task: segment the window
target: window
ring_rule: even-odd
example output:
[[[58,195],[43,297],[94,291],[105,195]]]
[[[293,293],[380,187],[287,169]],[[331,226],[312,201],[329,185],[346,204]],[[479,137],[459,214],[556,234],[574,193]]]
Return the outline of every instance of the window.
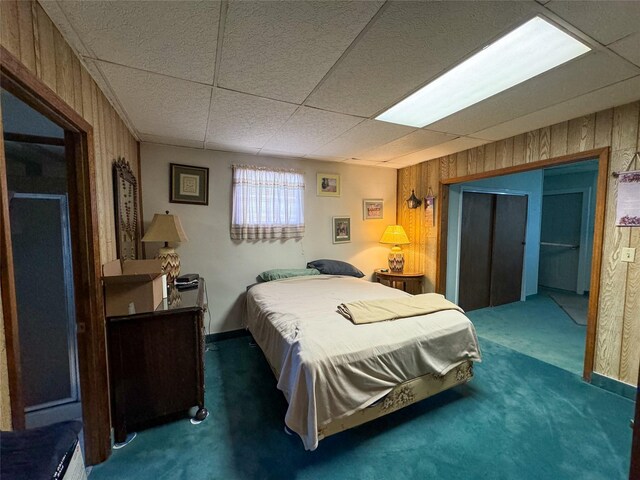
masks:
[[[270,169],[252,166],[237,166],[233,166],[233,203],[231,233],[231,239],[279,239],[302,238],[304,234],[304,177],[302,173],[290,170]]]

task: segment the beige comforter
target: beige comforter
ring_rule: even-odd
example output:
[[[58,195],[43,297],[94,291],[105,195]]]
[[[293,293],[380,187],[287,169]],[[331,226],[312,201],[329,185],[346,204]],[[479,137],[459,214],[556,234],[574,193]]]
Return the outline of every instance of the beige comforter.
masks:
[[[450,310],[395,321],[356,325],[342,317],[337,310],[338,304],[360,300],[409,297],[407,293],[378,284],[350,277],[322,275],[281,280],[255,285],[247,294],[247,326],[269,361],[278,373],[278,387],[284,394],[289,404],[285,420],[287,426],[300,435],[306,449],[313,450],[318,446],[318,428],[370,405],[385,395],[397,384],[427,373],[442,375],[466,360],[480,361],[480,353],[474,327],[468,318],[458,311]]]

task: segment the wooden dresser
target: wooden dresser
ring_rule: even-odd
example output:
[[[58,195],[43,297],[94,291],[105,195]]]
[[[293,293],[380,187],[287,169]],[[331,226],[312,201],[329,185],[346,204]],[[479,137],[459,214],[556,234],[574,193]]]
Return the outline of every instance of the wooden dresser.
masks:
[[[137,313],[132,315],[107,317],[108,350],[110,373],[112,420],[116,444],[124,442],[128,433],[174,419],[187,416],[191,407],[199,407],[195,417],[199,420],[206,418],[207,412],[204,406],[204,346],[203,315],[206,307],[204,303],[204,281],[201,277],[198,288],[180,291],[172,289],[168,299],[154,311]]]

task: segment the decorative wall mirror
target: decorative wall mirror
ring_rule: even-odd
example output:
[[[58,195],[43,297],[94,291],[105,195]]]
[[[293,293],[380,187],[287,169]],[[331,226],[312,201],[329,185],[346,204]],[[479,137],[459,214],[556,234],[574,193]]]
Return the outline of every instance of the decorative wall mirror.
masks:
[[[115,207],[116,245],[118,257],[120,260],[135,259],[138,257],[138,243],[140,239],[138,224],[137,197],[137,181],[129,164],[123,157],[119,157],[113,164],[113,178]]]

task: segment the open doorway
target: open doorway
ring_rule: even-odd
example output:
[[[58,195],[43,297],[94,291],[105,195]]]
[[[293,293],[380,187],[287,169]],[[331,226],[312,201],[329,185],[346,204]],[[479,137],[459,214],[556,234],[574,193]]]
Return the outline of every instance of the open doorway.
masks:
[[[82,414],[77,356],[76,325],[68,193],[68,184],[64,137],[64,129],[48,119],[5,90],[1,91],[6,169],[17,309],[23,398],[26,428],[33,428],[73,419],[81,420]]]
[[[12,429],[16,430],[49,422],[50,413],[55,419],[76,418],[81,404],[86,464],[91,465],[106,459],[110,452],[110,434],[108,384],[105,348],[104,314],[101,289],[94,159],[93,127],[5,49],[0,48],[0,85],[23,109],[25,104],[41,117],[33,117],[24,125],[26,132],[10,132],[18,126],[15,113],[0,123],[0,220],[0,294],[6,345],[7,368]],[[52,325],[36,326],[30,333],[26,325],[24,339],[20,334],[20,311],[31,314],[31,299],[41,294],[56,304],[59,324],[47,330]],[[20,347],[35,331],[41,342],[35,352],[39,353],[43,343],[58,346],[56,357],[32,361],[27,353],[23,366]],[[35,390],[24,382],[23,369],[36,379],[40,373],[33,373],[42,362],[51,367],[56,363],[56,375],[45,375],[46,390]],[[38,248],[29,250],[22,242],[39,239]],[[15,262],[34,265],[36,258],[40,267],[30,271]],[[18,290],[30,290],[30,296],[19,298]],[[54,283],[50,290],[35,282]],[[55,311],[51,306],[46,310],[52,317]],[[42,130],[33,131],[35,121]],[[12,176],[10,189],[8,175]]]
[[[608,157],[605,150],[537,162],[533,164],[507,168],[500,172],[490,172],[443,181],[441,194],[448,199],[441,212],[442,239],[447,241],[439,247],[439,265],[443,274],[438,276],[440,289],[451,300],[458,302],[464,300],[460,295],[464,282],[463,261],[468,254],[463,253],[463,204],[468,192],[492,192],[497,195],[524,194],[528,199],[524,256],[510,259],[515,266],[511,267],[513,284],[522,284],[522,298],[501,306],[475,309],[467,307],[468,316],[474,321],[480,335],[585,377],[589,379],[593,366],[593,347],[595,333],[602,241],[602,219],[596,212],[603,213]],[[487,255],[470,255],[485,263],[494,253],[489,249]],[[473,234],[470,244],[477,248],[479,235]],[[485,289],[487,282],[475,282],[480,290]],[[507,263],[500,257],[491,262]],[[477,273],[473,265],[465,271]]]
[[[539,289],[550,296],[567,314],[576,324],[587,326],[588,302],[589,296],[594,228],[595,200],[598,167],[596,159],[572,165],[545,169],[544,178],[539,277]]]

